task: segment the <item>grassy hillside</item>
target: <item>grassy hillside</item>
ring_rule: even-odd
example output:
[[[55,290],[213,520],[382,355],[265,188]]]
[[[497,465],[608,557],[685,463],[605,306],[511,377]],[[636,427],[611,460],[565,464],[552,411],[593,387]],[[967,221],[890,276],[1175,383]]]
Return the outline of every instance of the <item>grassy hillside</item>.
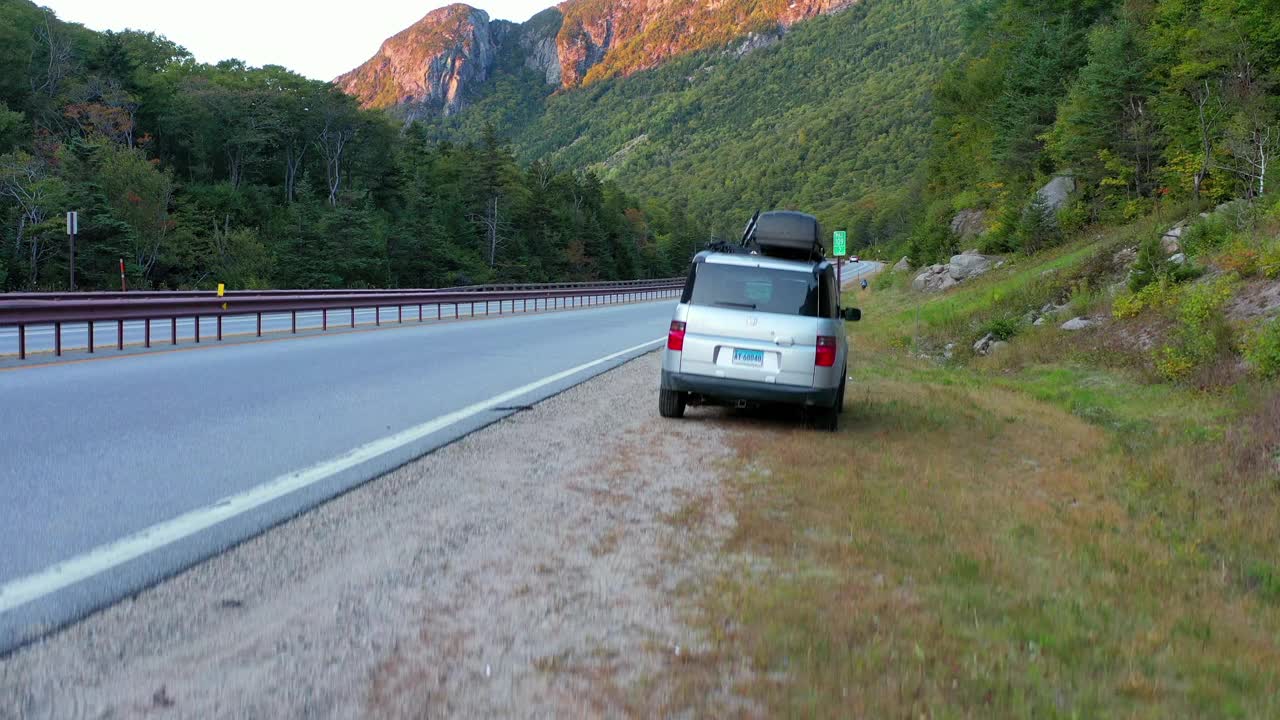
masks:
[[[799,24],[775,44],[738,56],[737,45],[680,58],[653,70],[546,97],[533,72],[517,82],[505,74],[482,91],[474,105],[458,117],[437,120],[431,130],[437,137],[474,138],[490,123],[511,140],[525,159],[547,159],[562,167],[590,167],[638,196],[659,199],[706,220],[707,231],[729,234],[739,229],[753,210],[762,207],[794,207],[816,212],[827,225],[870,227],[882,238],[905,230],[908,187],[929,143],[931,88],[959,51],[959,8],[953,0],[871,0],[848,10]]]
[[[813,717],[1275,717],[1280,711],[1280,400],[1280,326],[1253,316],[1267,287],[1275,292],[1270,316],[1280,311],[1280,264],[1242,262],[1252,256],[1230,248],[1241,235],[1257,238],[1280,258],[1280,207],[1249,228],[1219,234],[1221,218],[1202,221],[1197,237],[1220,239],[1194,251],[1210,269],[1202,278],[1134,293],[1115,254],[1166,228],[1172,220],[1145,219],[1116,230],[1086,234],[1049,251],[1020,259],[940,296],[908,290],[905,274],[885,276],[845,301],[864,308],[864,322],[848,327],[855,359],[841,432],[827,437],[769,417],[737,418],[740,460],[732,497],[736,523],[722,577],[693,589],[712,649],[678,666],[685,689],[674,702],[698,706],[713,701],[726,675],[772,714]],[[983,358],[969,350],[975,339],[1000,331],[1011,345]],[[1026,317],[1050,303],[1064,306],[1051,321],[1035,327]],[[1095,327],[1071,333],[1058,325],[1077,314],[1095,319]],[[1191,368],[1171,367],[1168,357],[1194,358]]]

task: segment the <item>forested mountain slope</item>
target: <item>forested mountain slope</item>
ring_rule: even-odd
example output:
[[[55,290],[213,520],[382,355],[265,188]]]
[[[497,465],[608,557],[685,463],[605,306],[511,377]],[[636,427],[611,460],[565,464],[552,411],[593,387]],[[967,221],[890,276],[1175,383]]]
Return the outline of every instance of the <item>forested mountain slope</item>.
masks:
[[[151,32],[96,33],[66,22],[27,0],[0,0],[0,289],[61,288],[68,286],[68,245],[62,218],[71,209],[81,214],[77,251],[78,287],[91,290],[118,286],[117,261],[124,259],[130,287],[262,286],[432,286],[493,280],[552,280],[668,276],[681,270],[701,232],[652,202],[644,210],[616,186],[571,167],[519,164],[497,135],[478,134],[472,143],[442,145],[380,112],[364,110],[330,83],[309,80],[280,67],[252,68],[232,59],[213,65],[197,63],[185,49]]]
[[[866,240],[900,236],[911,226],[913,199],[912,182],[928,148],[933,85],[960,53],[960,8],[954,0],[869,0],[783,29],[778,26],[711,49],[678,57],[645,72],[596,80],[583,87],[548,94],[542,77],[515,54],[473,90],[468,106],[453,115],[429,114],[418,118],[436,139],[473,140],[489,125],[512,142],[519,157],[548,161],[559,167],[587,167],[642,198],[655,199],[704,220],[706,233],[732,234],[757,207],[792,207],[816,212],[829,227],[859,227]]]

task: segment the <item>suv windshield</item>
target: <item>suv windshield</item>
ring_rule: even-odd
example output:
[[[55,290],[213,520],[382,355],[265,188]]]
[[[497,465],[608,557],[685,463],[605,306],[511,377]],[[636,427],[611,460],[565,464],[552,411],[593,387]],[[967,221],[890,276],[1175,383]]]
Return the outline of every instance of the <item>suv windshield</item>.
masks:
[[[814,317],[818,315],[819,293],[818,279],[814,274],[794,271],[699,262],[695,267],[691,292],[685,300],[692,305],[711,306],[760,311],[760,312]]]

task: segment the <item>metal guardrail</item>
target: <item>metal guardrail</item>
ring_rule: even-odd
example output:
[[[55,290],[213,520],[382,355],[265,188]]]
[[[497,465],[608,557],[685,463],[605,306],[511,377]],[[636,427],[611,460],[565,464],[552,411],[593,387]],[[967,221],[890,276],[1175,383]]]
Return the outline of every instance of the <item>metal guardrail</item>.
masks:
[[[315,296],[363,294],[417,294],[429,292],[482,292],[588,288],[642,288],[662,286],[678,279],[665,279],[604,282],[537,283],[474,285],[443,288],[397,289],[311,289],[285,290],[232,290],[225,293],[225,297],[248,296]],[[139,291],[65,291],[0,293],[0,303],[21,300],[66,300],[93,299],[97,300],[181,297],[217,297],[216,291],[210,290],[160,291],[143,290]]]
[[[683,287],[683,278],[666,280],[591,284],[584,283],[526,286],[521,289],[455,288],[440,290],[388,291],[324,291],[316,293],[281,291],[244,291],[223,296],[201,292],[70,294],[26,294],[0,295],[0,327],[17,326],[19,359],[27,358],[27,327],[53,325],[54,354],[61,357],[63,325],[87,324],[87,351],[94,353],[94,324],[105,322],[116,322],[117,349],[124,350],[125,321],[144,322],[144,347],[152,347],[152,322],[170,322],[170,344],[178,345],[178,319],[194,318],[194,342],[200,343],[200,318],[216,318],[216,340],[222,341],[224,317],[256,316],[256,335],[263,336],[263,315],[289,315],[291,333],[298,333],[298,312],[321,311],[320,331],[328,331],[331,311],[350,311],[350,327],[355,328],[357,311],[375,309],[375,325],[381,326],[383,308],[396,308],[396,323],[404,323],[404,308],[417,308],[417,322],[424,322],[424,307],[434,307],[436,321],[450,316],[444,309],[451,308],[454,320],[463,317],[462,307],[470,309],[466,316],[477,317],[476,306],[483,305],[483,315],[491,315],[490,306],[496,302],[500,316],[508,306],[513,313],[648,300],[677,295]]]

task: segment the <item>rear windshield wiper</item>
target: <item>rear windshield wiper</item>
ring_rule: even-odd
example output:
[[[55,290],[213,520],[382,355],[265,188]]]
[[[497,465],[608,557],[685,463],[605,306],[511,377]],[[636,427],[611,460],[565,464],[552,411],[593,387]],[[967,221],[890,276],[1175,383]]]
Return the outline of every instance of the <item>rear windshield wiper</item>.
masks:
[[[718,301],[713,304],[720,306],[724,306],[754,310],[758,307],[754,304],[746,303],[739,303]]]

